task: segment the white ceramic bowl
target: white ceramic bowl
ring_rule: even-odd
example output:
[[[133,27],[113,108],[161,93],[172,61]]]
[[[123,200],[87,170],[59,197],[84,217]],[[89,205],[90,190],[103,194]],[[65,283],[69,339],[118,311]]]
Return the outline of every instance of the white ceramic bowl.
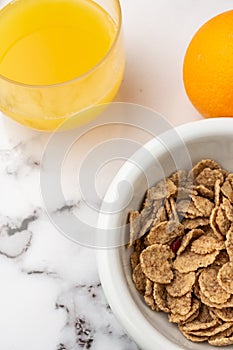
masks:
[[[122,204],[126,204],[124,210],[120,211],[115,215],[100,215],[101,226],[108,230],[114,227],[124,225],[127,220],[127,215],[130,210],[139,209],[146,190],[145,174],[150,174],[153,170],[154,183],[160,180],[161,174],[157,177],[154,171],[154,161],[161,165],[166,176],[170,175],[175,170],[175,164],[170,160],[172,152],[181,167],[186,168],[190,166],[190,160],[187,156],[187,149],[193,163],[206,158],[211,158],[215,160],[228,170],[233,171],[233,119],[220,118],[204,120],[183,125],[175,129],[184,142],[185,146],[180,144],[177,137],[170,131],[163,137],[164,145],[154,139],[145,145],[145,149],[154,157],[145,157],[145,153],[137,152],[136,157],[139,166],[136,171],[130,160],[125,163],[116,176],[106,195],[106,201],[114,200],[116,185],[125,180],[131,184],[131,190],[129,186],[127,191],[134,191],[129,195],[126,190],[121,196]],[[135,289],[131,279],[131,271],[129,258],[131,251],[123,246],[119,248],[99,250],[97,254],[99,274],[107,299],[114,313],[126,331],[142,349],[147,350],[193,349],[204,350],[217,349],[205,343],[193,343],[185,339],[176,325],[169,323],[166,314],[154,312],[146,306],[143,299]],[[127,225],[123,233],[127,241],[129,234]],[[109,236],[107,232],[104,238],[108,245]]]

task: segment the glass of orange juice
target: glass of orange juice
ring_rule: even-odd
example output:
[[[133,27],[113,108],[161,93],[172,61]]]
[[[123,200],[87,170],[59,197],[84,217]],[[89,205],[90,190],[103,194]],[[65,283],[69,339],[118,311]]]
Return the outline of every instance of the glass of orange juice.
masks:
[[[72,119],[72,126],[78,126],[86,122],[86,114],[80,112],[87,108],[111,101],[117,92],[122,80],[125,62],[122,33],[122,20],[119,0],[16,0],[10,1],[0,0],[0,109],[5,114],[21,124],[37,129],[47,131],[54,130],[67,120]]]

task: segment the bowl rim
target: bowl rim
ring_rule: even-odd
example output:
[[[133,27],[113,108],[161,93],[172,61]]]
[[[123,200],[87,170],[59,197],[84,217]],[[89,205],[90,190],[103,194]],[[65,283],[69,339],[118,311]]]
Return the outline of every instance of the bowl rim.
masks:
[[[119,248],[114,248],[110,249],[96,250],[97,263],[100,280],[107,300],[114,314],[124,329],[128,334],[142,349],[147,350],[154,349],[156,344],[162,350],[172,349],[177,350],[184,349],[169,340],[155,329],[140,311],[133,299],[127,286],[123,281],[123,271],[121,261]],[[204,119],[184,124],[174,128],[175,130],[185,143],[194,140],[198,137],[207,137],[216,135],[221,136],[233,135],[233,119],[229,118],[216,118],[212,119]],[[112,197],[112,193],[111,189],[120,179],[128,174],[132,175],[131,171],[132,165],[128,159],[120,169],[109,186],[104,199],[108,202]],[[147,150],[152,151],[154,156],[158,155],[161,151],[161,145],[155,138],[143,145]],[[108,228],[110,223],[108,221],[109,217],[100,213],[98,220],[102,227]],[[141,152],[139,149],[136,153]]]

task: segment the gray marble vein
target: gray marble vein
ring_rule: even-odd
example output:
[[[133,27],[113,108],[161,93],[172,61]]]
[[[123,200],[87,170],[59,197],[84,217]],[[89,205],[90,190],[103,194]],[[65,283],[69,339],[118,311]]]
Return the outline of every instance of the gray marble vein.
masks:
[[[95,250],[86,248],[70,241],[59,233],[50,220],[46,212],[40,191],[40,174],[41,166],[40,161],[44,148],[46,139],[43,134],[39,135],[35,132],[28,133],[25,141],[25,135],[18,134],[18,139],[13,142],[10,130],[8,130],[8,140],[4,132],[4,128],[0,126],[0,133],[4,134],[5,140],[3,145],[0,144],[0,275],[1,282],[0,295],[0,349],[9,350],[42,350],[74,350],[89,349],[136,350],[137,346],[125,333],[113,314],[106,300],[99,280],[95,258]],[[54,209],[57,215],[66,215],[68,211],[78,210],[82,204],[76,193],[69,196],[66,202]]]

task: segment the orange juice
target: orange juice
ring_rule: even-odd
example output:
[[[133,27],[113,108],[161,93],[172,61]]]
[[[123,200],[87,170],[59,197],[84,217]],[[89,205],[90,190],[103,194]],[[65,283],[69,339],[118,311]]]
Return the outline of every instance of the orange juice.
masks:
[[[109,101],[114,97],[122,78],[124,66],[123,54],[118,65],[117,49],[110,50],[117,36],[117,25],[110,15],[95,2],[88,0],[17,0],[11,2],[0,11],[0,94],[6,96],[7,102],[0,96],[0,107],[4,112],[23,124],[44,130],[51,130],[72,115],[89,106]],[[104,62],[108,52],[111,57]],[[81,124],[85,121],[77,121]]]

